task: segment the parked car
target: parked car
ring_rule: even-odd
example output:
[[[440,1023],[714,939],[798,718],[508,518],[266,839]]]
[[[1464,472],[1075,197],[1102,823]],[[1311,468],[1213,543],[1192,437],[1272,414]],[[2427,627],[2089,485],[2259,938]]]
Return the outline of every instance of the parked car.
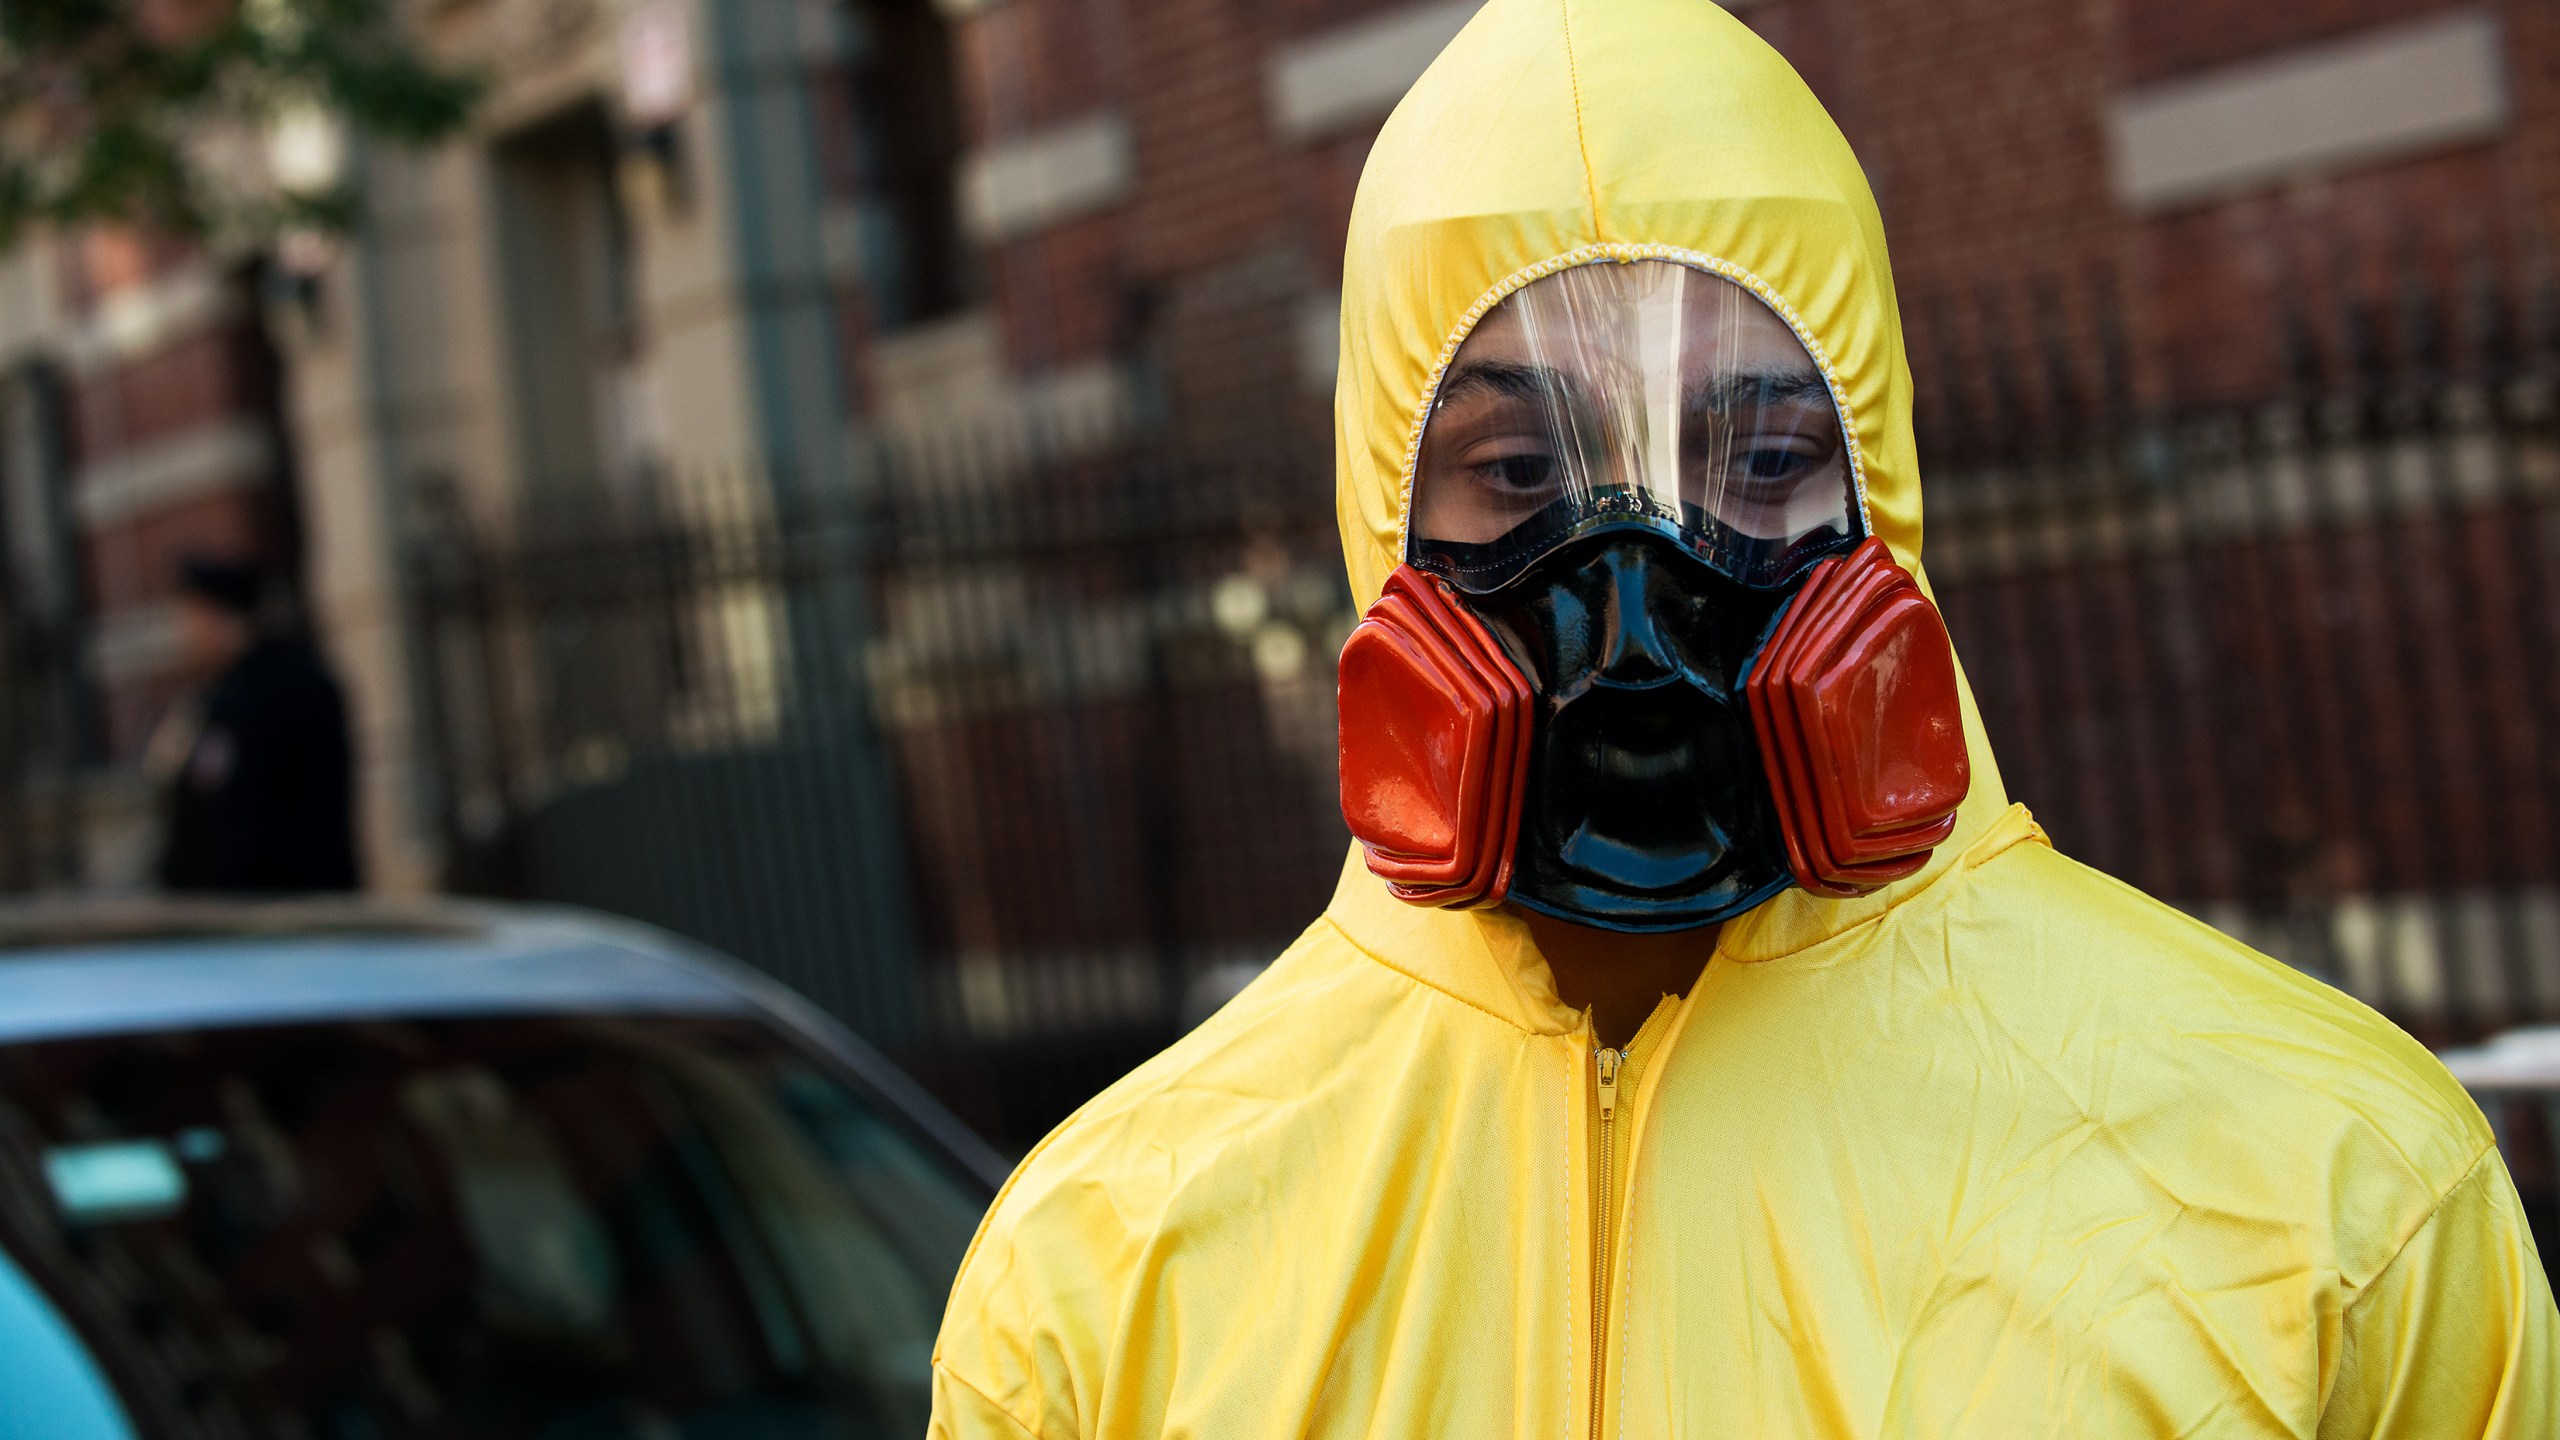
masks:
[[[2548,1267],[2560,1242],[2560,1026],[2534,1026],[2508,1031],[2479,1046],[2441,1052],[2439,1057],[2479,1103],[2492,1128],[2532,1226],[2538,1250]]]
[[[810,1440],[922,1434],[928,1420],[930,1347],[948,1286],[1005,1165],[877,1054],[769,979],[661,932],[578,912],[440,904],[407,908],[354,902],[0,908],[0,1434],[83,1440],[131,1437],[471,1437],[475,1440]]]

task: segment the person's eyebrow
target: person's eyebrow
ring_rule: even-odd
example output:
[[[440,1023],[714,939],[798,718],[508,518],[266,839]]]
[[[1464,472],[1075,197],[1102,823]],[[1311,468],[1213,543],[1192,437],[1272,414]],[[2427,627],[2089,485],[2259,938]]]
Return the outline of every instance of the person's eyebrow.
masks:
[[[1437,404],[1462,399],[1479,392],[1532,401],[1556,402],[1571,394],[1571,384],[1554,368],[1503,361],[1475,360],[1456,365],[1444,378]]]
[[[1691,390],[1685,400],[1689,413],[1727,413],[1782,404],[1814,402],[1829,407],[1832,393],[1821,375],[1812,369],[1791,367],[1782,369],[1741,371],[1721,374]]]

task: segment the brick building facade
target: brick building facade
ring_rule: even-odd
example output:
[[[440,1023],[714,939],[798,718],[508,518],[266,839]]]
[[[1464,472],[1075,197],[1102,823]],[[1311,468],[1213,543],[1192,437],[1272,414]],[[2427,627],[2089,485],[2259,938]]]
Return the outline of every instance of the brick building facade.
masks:
[[[2383,292],[2413,264],[2448,277],[2473,264],[2531,264],[2560,197],[2560,22],[2534,4],[2363,0],[2263,7],[2200,0],[1762,0],[1733,7],[1805,74],[1859,150],[1883,206],[1920,369],[1970,353],[1990,312],[2058,305],[2082,340],[2101,305],[2127,333],[2143,393],[2169,405],[2250,395],[2283,383],[2282,297],[2354,288]],[[999,319],[1007,363],[1025,373],[1115,357],[1175,415],[1198,421],[1309,383],[1321,394],[1342,234],[1362,157],[1379,121],[1409,80],[1474,9],[1466,0],[1301,0],[1260,7],[1181,0],[1019,0],[950,5],[982,303]]]
[[[299,531],[282,403],[280,359],[260,316],[254,268],[220,264],[183,246],[105,229],[23,246],[0,270],[0,532],[8,542],[0,608],[10,638],[10,731],[17,746],[44,767],[86,769],[94,782],[51,798],[67,813],[81,813],[85,840],[17,838],[8,859],[19,883],[59,881],[74,871],[122,882],[138,877],[150,860],[152,801],[129,780],[156,726],[185,685],[174,609],[180,561],[196,554],[246,559],[290,571],[299,559]],[[68,684],[40,683],[51,661]]]

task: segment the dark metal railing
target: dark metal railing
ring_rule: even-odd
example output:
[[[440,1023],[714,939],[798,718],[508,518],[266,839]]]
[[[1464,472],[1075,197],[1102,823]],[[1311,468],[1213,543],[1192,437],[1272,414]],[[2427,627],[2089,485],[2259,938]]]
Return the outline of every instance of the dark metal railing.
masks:
[[[796,984],[890,1049],[998,1138],[1023,1144],[1092,1090],[1173,1037],[1187,996],[1240,961],[1266,959],[1322,906],[1348,843],[1332,799],[1331,657],[1350,621],[1324,480],[1306,466],[1000,452],[876,464],[862,494],[778,508],[756,476],[686,476],[624,500],[546,503],[504,540],[445,519],[427,527],[413,573],[455,881],[468,888],[593,904],[656,921],[742,954]]]
[[[2032,805],[2062,848],[2343,986],[2436,1042],[2560,1014],[2560,762],[2545,746],[2560,720],[2560,600],[2549,578],[2560,555],[2560,275],[2530,257],[2511,274],[2478,254],[2459,264],[2399,263],[2382,298],[2327,277],[2288,280],[2273,317],[2276,382],[2234,400],[2228,377],[2190,378],[2172,353],[2131,354],[2107,287],[2040,290],[2027,305],[1922,306],[1934,384],[1921,417],[1929,488],[1927,560],[2013,794]]]

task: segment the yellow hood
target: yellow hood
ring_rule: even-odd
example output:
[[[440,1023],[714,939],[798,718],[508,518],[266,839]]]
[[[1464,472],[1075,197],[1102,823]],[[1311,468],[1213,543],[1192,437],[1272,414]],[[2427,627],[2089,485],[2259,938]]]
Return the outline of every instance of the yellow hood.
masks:
[[[1338,519],[1355,600],[1365,609],[1399,561],[1420,428],[1442,370],[1480,316],[1537,276],[1592,259],[1678,258],[1709,266],[1753,288],[1798,330],[1840,399],[1868,525],[1926,585],[1910,381],[1880,218],[1860,167],[1836,126],[1785,61],[1731,15],[1696,0],[1567,5],[1558,0],[1494,0],[1446,49],[1386,123],[1362,175],[1346,249],[1336,421]],[[1876,895],[1839,903],[1790,890],[1726,926],[1719,952],[1753,961],[1791,953],[1872,917],[1929,885],[2009,807],[1970,689],[1962,697],[1975,781],[1956,832],[1921,874]],[[1516,955],[1522,942],[1505,932],[1469,940],[1463,927],[1516,925],[1502,914],[1465,913],[1438,922],[1453,944],[1487,943]]]
[[[2488,1126],[2425,1050],[2354,1001],[2054,852],[2005,798],[1969,707],[1977,779],[1958,834],[1922,876],[1857,903],[1787,893],[1726,926],[1698,981],[1615,1050],[1558,1001],[1524,925],[1502,912],[1453,913],[1401,904],[1352,857],[1328,911],[1218,1016],[1083,1107],[1021,1164],[965,1261],[934,1356],[934,1434],[954,1440],[1487,1436],[1740,1437],[2544,1437],[2560,1431],[2560,1320]],[[1354,584],[1365,601],[1396,561],[1405,464],[1433,375],[1474,313],[1539,268],[1606,246],[1668,246],[1759,279],[1830,363],[1863,461],[1872,527],[1916,566],[1921,530],[1905,371],[1876,213],[1842,140],[1780,59],[1703,0],[1492,0],[1389,121],[1363,180],[1350,239],[1340,411],[1341,526]]]

